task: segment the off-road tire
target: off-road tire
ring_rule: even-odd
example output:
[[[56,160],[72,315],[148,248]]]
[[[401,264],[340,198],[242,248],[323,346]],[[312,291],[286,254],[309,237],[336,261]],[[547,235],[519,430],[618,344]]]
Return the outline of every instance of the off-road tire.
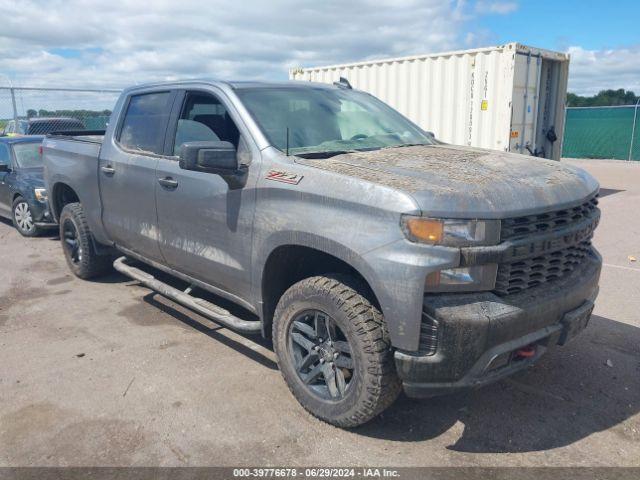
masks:
[[[290,390],[302,406],[319,419],[342,428],[354,427],[365,423],[377,416],[394,402],[401,390],[401,384],[396,372],[388,333],[382,313],[361,293],[365,291],[356,279],[346,275],[331,274],[307,278],[291,286],[279,300],[274,316],[273,329],[273,342],[280,370]],[[340,328],[349,342],[355,367],[351,382],[345,396],[338,400],[320,398],[307,387],[298,374],[288,347],[290,325],[299,313],[311,309],[319,310],[330,316]]]
[[[27,237],[35,237],[39,235],[42,231],[32,222],[36,222],[31,215],[32,228],[28,229],[24,229],[20,226],[16,217],[16,209],[19,205],[23,203],[27,205],[27,208],[30,212],[30,208],[27,201],[23,197],[17,196],[12,205],[12,218],[13,224],[16,229],[22,236]]]
[[[97,255],[92,234],[89,227],[81,203],[70,203],[65,205],[60,215],[59,223],[60,227],[60,238],[67,263],[71,271],[78,277],[82,279],[88,279],[109,273],[112,269],[112,255]],[[75,261],[72,258],[65,244],[66,240],[65,235],[65,225],[68,229],[71,226],[66,222],[70,222],[75,228],[77,232],[77,239],[81,251],[80,258]]]

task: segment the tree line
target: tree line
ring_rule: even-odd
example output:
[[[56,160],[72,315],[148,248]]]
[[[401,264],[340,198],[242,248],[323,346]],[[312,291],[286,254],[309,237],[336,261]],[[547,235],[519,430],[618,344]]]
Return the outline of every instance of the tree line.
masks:
[[[112,112],[107,109],[101,111],[87,110],[53,110],[53,111],[42,109],[37,110],[33,109],[29,109],[27,112],[27,118],[42,117],[63,117],[82,118],[104,116],[109,116]]]
[[[620,89],[614,90],[611,89],[607,90],[603,90],[593,96],[580,96],[573,93],[567,93],[567,106],[572,107],[612,106],[627,105],[635,105],[639,98],[633,91],[628,91],[624,89]]]

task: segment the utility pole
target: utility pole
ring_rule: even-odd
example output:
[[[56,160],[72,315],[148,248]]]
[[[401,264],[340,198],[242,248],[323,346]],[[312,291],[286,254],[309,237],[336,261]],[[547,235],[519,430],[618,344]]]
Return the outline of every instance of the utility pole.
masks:
[[[15,97],[15,91],[13,87],[11,87],[10,90],[11,97],[12,101],[13,113],[13,117],[15,124],[15,131],[17,131],[18,123],[18,115]]]

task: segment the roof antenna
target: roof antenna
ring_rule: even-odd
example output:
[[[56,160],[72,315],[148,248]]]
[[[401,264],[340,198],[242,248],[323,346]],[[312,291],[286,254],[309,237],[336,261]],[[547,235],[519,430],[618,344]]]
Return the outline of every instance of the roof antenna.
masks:
[[[289,156],[289,128],[287,125],[286,130],[286,156]]]
[[[333,82],[334,85],[339,87],[341,88],[352,89],[352,87],[347,78],[341,76],[338,82]]]

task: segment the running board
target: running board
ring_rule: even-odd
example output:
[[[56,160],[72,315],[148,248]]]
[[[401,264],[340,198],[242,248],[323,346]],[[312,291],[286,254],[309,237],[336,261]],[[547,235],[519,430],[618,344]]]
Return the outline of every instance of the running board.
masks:
[[[126,257],[122,256],[114,261],[113,266],[117,271],[141,283],[147,287],[208,318],[215,322],[236,330],[247,333],[259,333],[261,330],[261,321],[244,320],[235,316],[225,309],[203,299],[190,296],[191,286],[184,292],[156,279],[155,277],[135,267],[126,264]]]

